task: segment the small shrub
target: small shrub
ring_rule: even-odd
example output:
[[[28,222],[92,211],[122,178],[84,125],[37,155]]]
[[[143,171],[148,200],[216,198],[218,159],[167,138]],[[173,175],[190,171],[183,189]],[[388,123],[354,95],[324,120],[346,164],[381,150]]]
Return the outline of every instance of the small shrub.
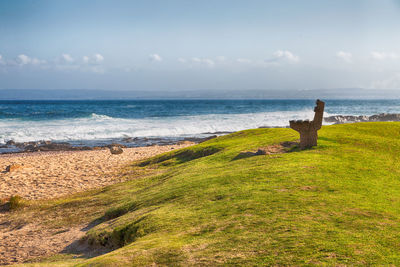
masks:
[[[21,196],[15,195],[13,196],[11,196],[9,200],[9,210],[11,211],[15,210],[20,209],[26,206],[26,200],[24,200]]]

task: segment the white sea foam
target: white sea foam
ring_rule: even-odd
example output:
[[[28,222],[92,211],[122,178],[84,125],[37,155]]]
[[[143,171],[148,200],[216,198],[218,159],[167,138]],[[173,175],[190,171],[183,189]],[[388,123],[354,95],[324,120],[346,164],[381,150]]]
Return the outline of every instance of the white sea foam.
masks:
[[[120,138],[128,136],[135,137],[165,137],[196,136],[206,133],[230,131],[235,131],[266,126],[274,126],[283,127],[288,126],[290,120],[295,119],[312,119],[314,112],[311,110],[303,110],[301,111],[288,111],[242,114],[217,114],[190,116],[166,117],[139,119],[128,119],[114,118],[104,115],[93,113],[90,117],[86,118],[59,120],[37,121],[25,121],[16,119],[0,120],[0,143],[4,143],[8,140],[13,140],[20,142],[43,140],[66,141],[107,139]],[[328,116],[331,114],[324,114]]]
[[[113,119],[112,117],[105,115],[98,114],[94,113],[92,113],[90,117],[97,120],[112,119]]]

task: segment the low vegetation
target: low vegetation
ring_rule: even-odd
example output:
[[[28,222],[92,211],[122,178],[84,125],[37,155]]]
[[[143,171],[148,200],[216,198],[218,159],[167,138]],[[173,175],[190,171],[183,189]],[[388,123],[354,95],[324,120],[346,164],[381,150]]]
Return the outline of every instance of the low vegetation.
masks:
[[[91,227],[84,238],[91,247],[108,247],[112,252],[88,259],[85,255],[57,255],[34,264],[39,265],[119,266],[174,265],[309,265],[317,264],[340,265],[400,265],[400,123],[358,123],[356,124],[325,126],[319,131],[318,147],[301,151],[293,148],[291,153],[284,153],[238,157],[241,153],[298,139],[298,134],[290,129],[259,129],[243,131],[217,138],[195,146],[167,153],[142,162],[135,162],[123,172],[132,177],[130,181],[63,199],[33,203],[29,213],[42,215],[49,227],[69,226],[75,224],[85,224]],[[16,210],[11,220],[23,216],[27,220],[26,210]]]
[[[17,195],[13,195],[15,196],[10,197],[8,205],[9,205],[9,210],[12,211],[20,209],[26,206],[27,204],[26,200],[25,200],[21,197]]]

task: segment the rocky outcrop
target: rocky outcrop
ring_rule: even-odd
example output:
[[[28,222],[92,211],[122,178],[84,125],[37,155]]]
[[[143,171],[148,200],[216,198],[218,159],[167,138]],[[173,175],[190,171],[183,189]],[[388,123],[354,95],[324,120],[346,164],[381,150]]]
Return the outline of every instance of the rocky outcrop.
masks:
[[[114,139],[115,143],[107,144],[102,142],[96,143],[92,143],[92,146],[82,146],[82,144],[72,144],[65,142],[40,141],[26,142],[16,142],[12,140],[5,142],[5,144],[0,144],[0,154],[5,153],[31,152],[50,151],[68,151],[91,150],[95,150],[108,149],[113,146],[124,148],[129,147],[140,147],[156,145],[170,145],[181,144],[181,142],[201,143],[217,137],[217,135],[211,135],[213,136],[201,137],[170,138],[158,138],[136,137],[126,137],[119,139]]]
[[[7,146],[16,145],[15,141],[14,140],[10,140],[6,142],[6,144]]]
[[[50,141],[23,142],[19,143],[12,140],[8,140],[4,146],[1,146],[1,148],[11,148],[13,147],[19,149],[15,152],[28,152],[51,151],[66,151],[87,150],[91,150],[94,148],[87,146],[74,146],[68,143],[54,143]]]
[[[75,147],[70,144],[66,143],[40,143],[38,144],[30,144],[26,146],[24,146],[24,151],[28,152],[47,151],[61,151],[80,150],[90,150],[93,148],[87,147]]]
[[[298,120],[294,121],[294,120],[290,121],[290,128],[294,129],[300,133],[300,148],[303,149],[310,148],[317,145],[317,141],[318,137],[317,131],[321,128],[322,124],[324,108],[325,104],[324,102],[318,99],[316,102],[316,106],[314,109],[315,115],[314,113],[314,118],[312,121],[306,120]]]
[[[390,121],[400,121],[400,114],[396,114],[382,113],[383,114],[379,114],[370,116],[362,116],[342,115],[338,115],[326,117],[325,116],[324,121],[328,123],[341,124],[345,123],[362,122],[369,122]]]

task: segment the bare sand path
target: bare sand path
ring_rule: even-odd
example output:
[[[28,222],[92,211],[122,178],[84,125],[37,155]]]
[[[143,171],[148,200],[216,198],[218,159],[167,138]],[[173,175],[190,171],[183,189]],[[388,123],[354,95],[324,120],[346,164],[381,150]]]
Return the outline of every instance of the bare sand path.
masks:
[[[192,145],[191,142],[179,145],[157,146],[124,149],[123,154],[110,156],[109,150],[61,152],[38,152],[32,153],[0,155],[0,198],[7,198],[14,194],[27,199],[48,199],[120,182],[123,178],[117,175],[118,171],[132,161],[144,159],[158,154]],[[62,251],[86,234],[85,224],[74,228],[56,229],[48,229],[43,221],[22,222],[21,225],[11,219],[9,213],[0,211],[0,265],[20,263],[30,259],[54,254]],[[10,172],[4,171],[9,164],[21,164],[23,168]]]
[[[0,155],[0,199],[7,198],[13,195],[18,195],[27,199],[46,199],[58,197],[64,195],[88,190],[93,188],[106,186],[121,181],[119,176],[115,175],[116,171],[130,162],[146,158],[175,149],[191,146],[190,142],[185,144],[177,145],[156,146],[133,148],[126,148],[122,154],[118,155],[111,155],[108,149],[92,151],[40,152],[16,154],[8,154]],[[17,164],[24,167],[10,172],[6,172],[6,167],[12,164]]]

